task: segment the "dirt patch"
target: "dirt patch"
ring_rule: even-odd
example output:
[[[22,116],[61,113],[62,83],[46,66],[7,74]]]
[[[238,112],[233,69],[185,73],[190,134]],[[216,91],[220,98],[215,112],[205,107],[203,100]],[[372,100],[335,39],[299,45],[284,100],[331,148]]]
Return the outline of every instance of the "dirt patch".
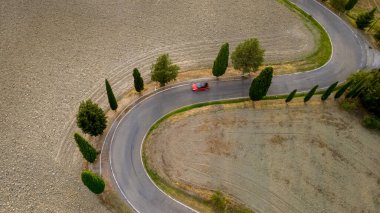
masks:
[[[380,133],[364,129],[357,118],[342,110],[332,101],[321,104],[318,96],[305,106],[302,99],[296,99],[287,106],[281,101],[271,101],[257,102],[254,109],[247,103],[208,107],[206,111],[202,109],[195,109],[187,113],[177,115],[162,123],[160,127],[154,131],[147,141],[147,151],[150,165],[158,172],[160,176],[179,185],[190,185],[194,188],[218,190],[233,196],[249,206],[262,212],[315,212],[323,209],[327,212],[378,212],[380,208],[379,204],[380,188]]]

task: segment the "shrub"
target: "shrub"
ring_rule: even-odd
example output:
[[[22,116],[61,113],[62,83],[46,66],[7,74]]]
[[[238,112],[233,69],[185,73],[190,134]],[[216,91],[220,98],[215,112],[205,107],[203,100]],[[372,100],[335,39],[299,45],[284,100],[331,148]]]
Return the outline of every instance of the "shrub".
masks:
[[[248,73],[252,71],[254,72],[258,70],[259,66],[263,63],[264,57],[264,53],[265,51],[260,47],[259,42],[256,38],[254,38],[246,40],[238,45],[233,53],[232,52],[231,58],[234,68],[237,69],[241,70],[243,74]]]
[[[352,111],[357,109],[358,107],[358,103],[356,99],[344,99],[340,104],[340,105],[344,110],[348,111]]]
[[[89,190],[96,194],[99,194],[103,192],[105,187],[105,184],[102,178],[89,170],[83,170],[81,176],[82,182],[87,186]]]
[[[305,103],[311,99],[311,98],[315,93],[319,85],[314,86],[309,92],[308,92],[304,98],[304,101]]]
[[[90,100],[88,100],[84,102],[81,102],[77,116],[77,123],[78,127],[82,129],[83,132],[89,134],[93,136],[101,135],[106,127],[106,117],[103,111],[98,105],[94,103]]]
[[[373,22],[375,13],[376,12],[376,8],[375,8],[370,11],[359,14],[356,20],[356,24],[358,28],[363,30],[363,29],[367,27]]]
[[[338,82],[333,83],[331,86],[328,87],[328,88],[323,94],[321,97],[321,100],[324,101],[328,98],[338,84]]]
[[[77,133],[75,133],[74,136],[74,138],[79,148],[79,149],[83,156],[88,162],[93,163],[95,160],[97,155],[96,150],[96,149],[92,147],[92,145],[79,134]]]
[[[378,42],[380,42],[380,30],[377,30],[374,35],[375,40]]]
[[[294,97],[297,91],[297,89],[296,89],[292,91],[288,96],[285,101],[287,103],[291,101]]]
[[[173,65],[170,59],[168,54],[163,54],[158,57],[155,64],[152,65],[151,70],[151,80],[154,81],[159,82],[161,86],[165,86],[165,84],[171,81],[176,79],[176,78],[180,69],[177,65]]]
[[[350,81],[349,81],[338,90],[335,95],[334,98],[337,99],[343,95],[346,90],[350,87],[353,82],[351,79]]]
[[[216,212],[224,212],[224,211],[226,208],[227,203],[225,198],[221,192],[218,191],[214,193],[211,198],[211,203],[213,207]]]
[[[252,101],[260,100],[266,95],[269,88],[270,87],[273,75],[273,68],[271,67],[266,67],[259,75],[259,76],[253,79],[250,88],[249,95]]]
[[[380,129],[380,119],[373,115],[366,115],[363,120],[362,122],[365,127],[371,129]]]
[[[229,52],[229,45],[230,44],[226,43],[221,46],[221,47],[217,57],[214,62],[212,70],[213,75],[217,77],[222,76],[225,72],[228,66]]]
[[[135,89],[137,92],[141,92],[144,88],[144,83],[143,79],[140,74],[139,70],[136,67],[133,71],[134,85]]]
[[[110,107],[112,110],[116,110],[118,106],[117,101],[115,97],[111,87],[107,79],[105,80],[107,95],[108,99],[110,106]]]

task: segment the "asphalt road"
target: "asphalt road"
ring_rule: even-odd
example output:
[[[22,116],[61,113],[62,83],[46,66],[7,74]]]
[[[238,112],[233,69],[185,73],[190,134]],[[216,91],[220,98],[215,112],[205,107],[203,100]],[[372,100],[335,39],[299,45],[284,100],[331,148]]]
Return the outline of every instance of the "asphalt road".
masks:
[[[110,145],[110,159],[103,164],[110,164],[115,182],[125,200],[133,207],[136,212],[152,213],[183,212],[193,212],[193,210],[167,196],[155,186],[145,172],[141,158],[141,146],[146,133],[154,122],[167,113],[183,106],[201,102],[248,96],[248,89],[250,85],[251,79],[241,79],[230,81],[210,81],[210,91],[200,92],[192,92],[189,83],[155,93],[134,106],[126,115],[113,124],[105,143]],[[275,76],[269,91],[270,95],[288,93],[294,89],[301,91],[309,90],[313,86],[317,84],[322,88],[327,86],[336,81],[344,81],[349,74],[361,68],[373,66],[376,55],[359,35],[339,18],[314,0],[291,0],[297,5],[315,18],[327,30],[333,45],[333,55],[331,59],[325,66],[312,71],[288,75]]]

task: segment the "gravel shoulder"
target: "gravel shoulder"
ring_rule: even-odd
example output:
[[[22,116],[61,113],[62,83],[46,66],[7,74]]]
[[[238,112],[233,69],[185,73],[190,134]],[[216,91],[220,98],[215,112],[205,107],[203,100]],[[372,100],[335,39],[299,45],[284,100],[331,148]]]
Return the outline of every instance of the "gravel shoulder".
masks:
[[[114,89],[116,96],[120,97],[132,84],[131,73],[134,67],[139,67],[144,76],[148,75],[150,66],[159,54],[168,52],[175,63],[179,64],[184,70],[211,66],[221,43],[228,41],[233,49],[238,42],[249,37],[258,37],[266,51],[266,61],[285,61],[308,55],[314,48],[314,37],[296,15],[274,0],[239,0],[228,3],[214,0],[179,1],[157,0],[145,1],[113,0],[109,1],[93,0],[71,0],[67,1],[51,0],[24,1],[20,0],[3,0],[0,9],[0,87],[2,92],[0,96],[0,139],[1,143],[0,156],[0,181],[2,185],[0,189],[0,212],[107,212],[106,208],[100,204],[96,196],[92,195],[80,181],[80,173],[82,166],[82,158],[73,141],[72,134],[75,130],[74,116],[81,100],[91,97],[107,110],[107,103],[104,88],[104,79],[108,78]]]
[[[219,190],[234,197],[254,209],[265,212],[378,212],[380,208],[380,157],[379,133],[362,128],[359,120],[353,115],[341,110],[336,102],[330,101],[322,105],[317,96],[306,107],[299,98],[287,106],[282,101],[265,101],[256,103],[254,110],[251,103],[207,107],[193,110],[171,117],[153,131],[147,142],[146,149],[150,167],[154,168],[162,178],[177,185],[192,186],[199,189]]]

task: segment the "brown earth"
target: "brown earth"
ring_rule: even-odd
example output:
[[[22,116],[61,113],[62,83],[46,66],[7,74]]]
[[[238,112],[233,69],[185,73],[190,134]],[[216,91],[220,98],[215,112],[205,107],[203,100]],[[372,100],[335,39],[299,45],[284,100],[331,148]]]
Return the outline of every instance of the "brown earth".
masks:
[[[266,62],[299,58],[308,54],[314,49],[314,37],[304,25],[298,16],[273,0],[241,0],[228,2],[213,0],[176,1],[162,0],[135,1],[125,0],[35,0],[31,1],[17,0],[2,0],[0,6],[0,104],[0,184],[0,212],[105,212],[106,210],[81,182],[82,158],[73,140],[73,132],[76,131],[74,117],[80,102],[90,97],[100,104],[104,109],[108,109],[104,86],[104,78],[109,79],[115,93],[119,97],[131,87],[131,71],[136,66],[147,79],[151,63],[162,53],[169,53],[174,63],[178,64],[185,70],[202,67],[210,67],[222,42],[230,42],[232,49],[239,42],[250,37],[257,37],[266,51]]]
[[[380,133],[362,128],[358,118],[340,109],[337,103],[331,100],[324,104],[316,97],[305,106],[302,99],[297,99],[287,106],[281,100],[257,102],[254,110],[251,103],[212,106],[193,110],[173,116],[161,124],[148,139],[146,152],[149,157],[149,163],[163,178],[180,186],[192,185],[196,188],[204,189],[219,190],[234,197],[241,202],[260,212],[380,212]]]

